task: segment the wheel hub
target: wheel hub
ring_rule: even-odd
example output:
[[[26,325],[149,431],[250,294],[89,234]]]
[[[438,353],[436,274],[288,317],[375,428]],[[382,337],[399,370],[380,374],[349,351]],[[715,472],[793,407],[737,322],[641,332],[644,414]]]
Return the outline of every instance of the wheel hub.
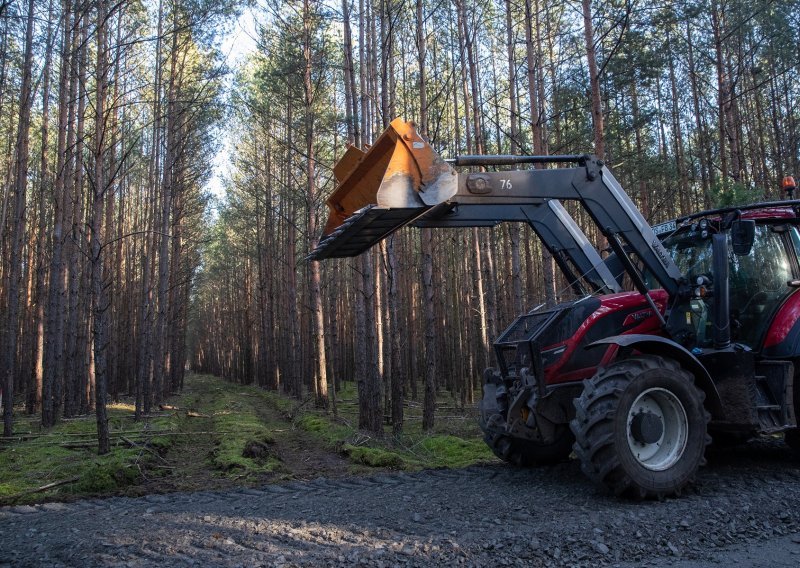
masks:
[[[664,432],[664,426],[661,417],[649,411],[644,411],[635,415],[630,425],[631,434],[636,441],[645,444],[653,444],[659,441]]]
[[[670,390],[663,388],[650,388],[639,394],[627,412],[627,439],[629,448],[634,458],[645,468],[652,471],[662,471],[668,469],[677,463],[683,455],[687,444],[689,426],[686,412],[679,398]]]

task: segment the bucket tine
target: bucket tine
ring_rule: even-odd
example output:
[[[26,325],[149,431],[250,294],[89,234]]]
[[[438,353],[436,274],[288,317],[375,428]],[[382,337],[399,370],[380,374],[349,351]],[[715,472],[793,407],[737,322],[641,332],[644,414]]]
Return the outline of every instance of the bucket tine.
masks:
[[[321,260],[326,258],[356,256],[423,214],[433,205],[454,193],[457,177],[451,167],[431,148],[429,144],[416,130],[413,123],[396,118],[378,138],[373,145],[364,151],[351,146],[333,168],[337,186],[327,201],[329,209],[329,217],[317,248],[309,255],[309,259]],[[442,191],[442,178],[448,181],[447,187]]]

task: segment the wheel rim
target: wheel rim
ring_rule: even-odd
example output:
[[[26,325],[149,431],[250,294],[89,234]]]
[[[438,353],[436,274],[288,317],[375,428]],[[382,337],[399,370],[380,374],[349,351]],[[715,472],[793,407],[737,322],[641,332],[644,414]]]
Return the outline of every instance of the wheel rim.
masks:
[[[675,465],[684,454],[688,437],[688,419],[683,405],[676,395],[670,391],[662,388],[651,388],[641,393],[630,407],[627,417],[626,426],[628,445],[635,460],[646,469],[654,471],[663,471]]]

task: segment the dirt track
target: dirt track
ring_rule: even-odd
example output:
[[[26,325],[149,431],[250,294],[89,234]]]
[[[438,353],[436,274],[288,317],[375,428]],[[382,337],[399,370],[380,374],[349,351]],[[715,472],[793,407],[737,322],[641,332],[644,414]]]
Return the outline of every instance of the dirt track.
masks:
[[[368,478],[326,479],[220,492],[179,493],[0,509],[0,563],[19,565],[225,565],[366,565],[370,566],[417,565],[615,565],[702,566],[740,562],[749,566],[796,566],[800,561],[800,462],[778,441],[758,443],[713,455],[695,488],[682,498],[660,502],[630,503],[599,495],[582,476],[575,462],[533,470],[517,470],[501,464],[467,469],[385,474]]]

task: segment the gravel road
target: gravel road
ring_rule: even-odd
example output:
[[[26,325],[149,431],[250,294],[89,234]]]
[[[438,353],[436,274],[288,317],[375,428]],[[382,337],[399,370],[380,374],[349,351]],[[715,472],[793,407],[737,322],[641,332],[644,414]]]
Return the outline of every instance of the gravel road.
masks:
[[[631,503],[600,495],[580,473],[575,461],[548,468],[521,470],[498,464],[464,469],[382,474],[367,478],[326,479],[220,492],[173,493],[135,498],[113,498],[0,509],[0,564],[90,566],[96,565],[347,566],[418,566],[441,565],[498,566],[596,566],[600,565],[689,567],[739,563],[748,566],[800,566],[800,461],[776,440],[712,454],[695,487],[681,498],[657,502]]]

